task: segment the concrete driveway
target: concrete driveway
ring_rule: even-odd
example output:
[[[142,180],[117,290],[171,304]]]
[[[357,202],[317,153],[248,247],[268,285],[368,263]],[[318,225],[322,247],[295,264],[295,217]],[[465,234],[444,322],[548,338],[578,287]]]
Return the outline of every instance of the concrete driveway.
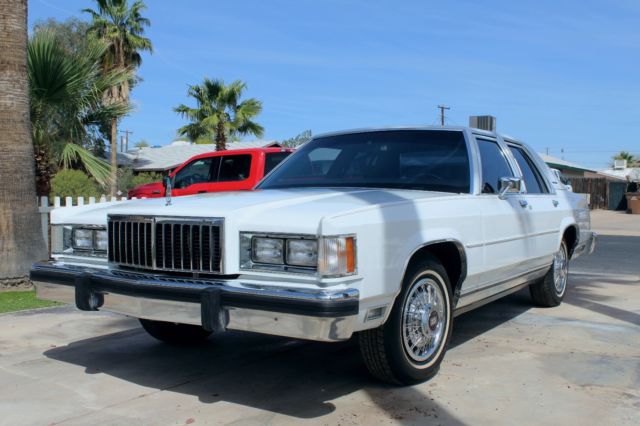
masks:
[[[0,316],[0,424],[290,424],[304,422],[315,424],[441,424],[445,425],[546,424],[639,424],[640,418],[640,219],[596,212],[593,226],[602,234],[596,254],[573,261],[569,292],[565,304],[553,309],[532,308],[526,290],[456,318],[451,346],[437,378],[415,387],[395,388],[378,383],[367,376],[355,343],[320,344],[252,334],[230,333],[213,337],[205,346],[188,349],[171,348],[155,341],[144,333],[135,320],[104,313],[80,313],[69,306]],[[629,220],[629,227],[618,229],[619,220]]]

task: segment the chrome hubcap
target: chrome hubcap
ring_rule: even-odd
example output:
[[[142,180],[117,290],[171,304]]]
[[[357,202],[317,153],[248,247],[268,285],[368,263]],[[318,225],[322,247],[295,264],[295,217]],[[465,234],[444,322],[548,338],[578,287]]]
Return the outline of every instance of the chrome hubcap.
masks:
[[[567,256],[564,247],[554,254],[554,262],[553,266],[554,272],[554,283],[557,295],[562,295],[565,291],[568,274],[568,265]]]
[[[404,304],[402,321],[403,342],[406,352],[414,361],[421,362],[425,361],[435,353],[443,340],[446,327],[446,300],[440,286],[431,278],[423,278],[414,283]]]

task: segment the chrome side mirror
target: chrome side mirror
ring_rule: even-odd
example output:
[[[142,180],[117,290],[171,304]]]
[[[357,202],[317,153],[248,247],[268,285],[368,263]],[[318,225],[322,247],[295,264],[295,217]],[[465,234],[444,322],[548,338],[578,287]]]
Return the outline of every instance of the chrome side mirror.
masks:
[[[499,179],[500,184],[500,188],[498,196],[499,198],[504,200],[508,193],[520,193],[522,185],[522,179],[513,177],[503,177]]]

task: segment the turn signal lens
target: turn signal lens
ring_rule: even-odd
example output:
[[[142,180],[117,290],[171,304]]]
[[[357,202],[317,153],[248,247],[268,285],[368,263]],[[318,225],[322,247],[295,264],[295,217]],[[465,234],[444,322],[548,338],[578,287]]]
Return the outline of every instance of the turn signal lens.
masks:
[[[326,277],[337,277],[355,274],[356,270],[355,237],[351,236],[343,237],[327,237],[322,239],[318,267],[320,275]]]

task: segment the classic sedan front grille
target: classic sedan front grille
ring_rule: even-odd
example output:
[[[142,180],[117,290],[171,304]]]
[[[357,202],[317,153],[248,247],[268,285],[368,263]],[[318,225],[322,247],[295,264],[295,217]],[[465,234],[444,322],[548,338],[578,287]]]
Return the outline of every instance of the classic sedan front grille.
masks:
[[[126,216],[110,215],[108,221],[108,255],[109,261],[120,265],[144,269],[204,273],[220,273],[222,257],[221,232],[222,220],[218,219],[146,217],[147,216]]]

